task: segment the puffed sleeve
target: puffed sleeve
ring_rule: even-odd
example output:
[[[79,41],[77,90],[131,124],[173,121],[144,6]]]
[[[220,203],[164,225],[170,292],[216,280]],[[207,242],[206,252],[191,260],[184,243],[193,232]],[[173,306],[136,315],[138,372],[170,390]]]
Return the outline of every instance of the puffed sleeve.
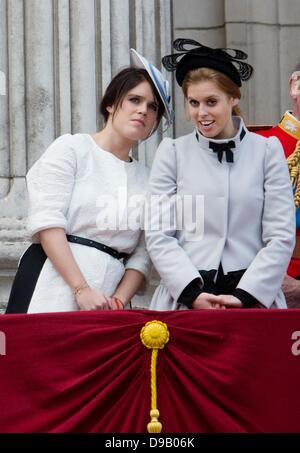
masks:
[[[280,289],[284,275],[292,254],[295,242],[295,212],[292,189],[287,165],[283,150],[279,140],[275,137],[271,137],[267,139],[264,167],[265,165],[264,175],[264,206],[262,220],[262,238],[264,246],[257,254],[240,281],[237,287],[247,292],[268,308],[272,305]]]
[[[34,164],[27,174],[26,178],[29,202],[29,207],[27,223],[27,233],[35,243],[39,241],[39,237],[38,233],[44,229],[58,227],[66,229],[67,225],[67,213],[72,193],[76,172],[76,156],[75,151],[72,147],[72,137],[69,133],[58,138],[49,146],[41,157]]]
[[[176,202],[177,198],[177,170],[176,151],[174,141],[169,138],[165,138],[158,147],[152,167],[150,178],[149,217],[148,225],[146,229],[146,241],[148,250],[152,261],[155,267],[174,300],[177,301],[184,289],[195,279],[200,279],[200,283],[203,283],[198,271],[184,250],[180,245],[176,236],[177,224]]]

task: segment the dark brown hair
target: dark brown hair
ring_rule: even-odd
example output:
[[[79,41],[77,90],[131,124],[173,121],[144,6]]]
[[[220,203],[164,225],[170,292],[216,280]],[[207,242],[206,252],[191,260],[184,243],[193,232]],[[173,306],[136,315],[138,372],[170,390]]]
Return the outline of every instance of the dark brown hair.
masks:
[[[155,98],[158,105],[156,130],[158,126],[165,109],[164,105],[148,73],[145,69],[132,67],[128,67],[119,72],[111,81],[107,88],[100,104],[100,112],[106,123],[110,114],[109,113],[106,108],[114,106],[116,112],[121,105],[127,93],[139,84],[146,81],[150,84]]]
[[[188,88],[191,84],[206,80],[210,81],[215,82],[219,89],[225,93],[230,97],[241,99],[241,92],[239,87],[228,77],[224,74],[216,70],[208,68],[199,68],[190,71],[187,73],[182,84],[182,88],[185,98],[187,98],[187,92]],[[239,106],[235,106],[232,111],[232,115],[243,116]]]

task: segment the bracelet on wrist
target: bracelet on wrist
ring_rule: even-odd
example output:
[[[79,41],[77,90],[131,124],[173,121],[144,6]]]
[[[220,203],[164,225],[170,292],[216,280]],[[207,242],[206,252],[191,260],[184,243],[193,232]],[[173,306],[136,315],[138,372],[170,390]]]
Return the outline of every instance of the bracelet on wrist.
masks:
[[[114,296],[112,298],[116,304],[118,308],[118,309],[123,310],[124,308],[124,304],[121,299],[118,298]]]
[[[86,282],[83,283],[83,284],[76,287],[75,288],[73,292],[73,293],[75,297],[81,294],[82,290],[89,287],[88,283]]]

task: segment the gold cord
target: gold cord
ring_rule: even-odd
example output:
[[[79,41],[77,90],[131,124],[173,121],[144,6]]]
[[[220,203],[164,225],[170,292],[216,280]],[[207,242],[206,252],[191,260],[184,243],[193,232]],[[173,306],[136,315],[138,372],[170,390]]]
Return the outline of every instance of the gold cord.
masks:
[[[159,412],[157,408],[157,396],[156,373],[158,350],[163,349],[165,345],[169,340],[169,332],[166,324],[160,321],[154,320],[153,321],[146,323],[142,329],[140,335],[141,340],[145,347],[152,349],[151,360],[151,409],[150,414],[151,420],[147,426],[147,431],[150,433],[160,433],[162,430],[162,423],[158,420],[159,416]]]
[[[290,174],[291,181],[294,189],[295,189],[294,196],[294,204],[297,209],[300,204],[300,150],[300,139],[296,144],[295,150],[293,152],[287,159],[288,166]]]

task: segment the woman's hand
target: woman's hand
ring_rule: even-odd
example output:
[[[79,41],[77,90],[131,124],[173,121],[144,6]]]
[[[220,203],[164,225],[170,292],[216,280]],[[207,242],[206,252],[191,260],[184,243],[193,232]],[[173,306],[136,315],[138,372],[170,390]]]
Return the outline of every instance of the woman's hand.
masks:
[[[227,307],[221,303],[220,300],[220,296],[217,296],[213,294],[203,292],[195,299],[192,305],[193,309],[224,309]]]
[[[300,308],[300,281],[287,275],[286,275],[283,282],[282,287],[286,300],[288,308]]]
[[[223,307],[228,308],[242,308],[243,306],[242,302],[236,297],[231,295],[219,295],[220,305],[221,303]]]
[[[203,292],[197,297],[193,303],[193,309],[215,309],[238,308],[242,308],[242,304],[240,300],[234,296],[230,295],[219,295],[217,296],[213,294]]]
[[[80,310],[107,310],[111,309],[110,302],[110,298],[105,295],[99,290],[91,288],[87,286],[86,288],[81,289],[79,293],[75,295],[75,299],[78,305]]]

